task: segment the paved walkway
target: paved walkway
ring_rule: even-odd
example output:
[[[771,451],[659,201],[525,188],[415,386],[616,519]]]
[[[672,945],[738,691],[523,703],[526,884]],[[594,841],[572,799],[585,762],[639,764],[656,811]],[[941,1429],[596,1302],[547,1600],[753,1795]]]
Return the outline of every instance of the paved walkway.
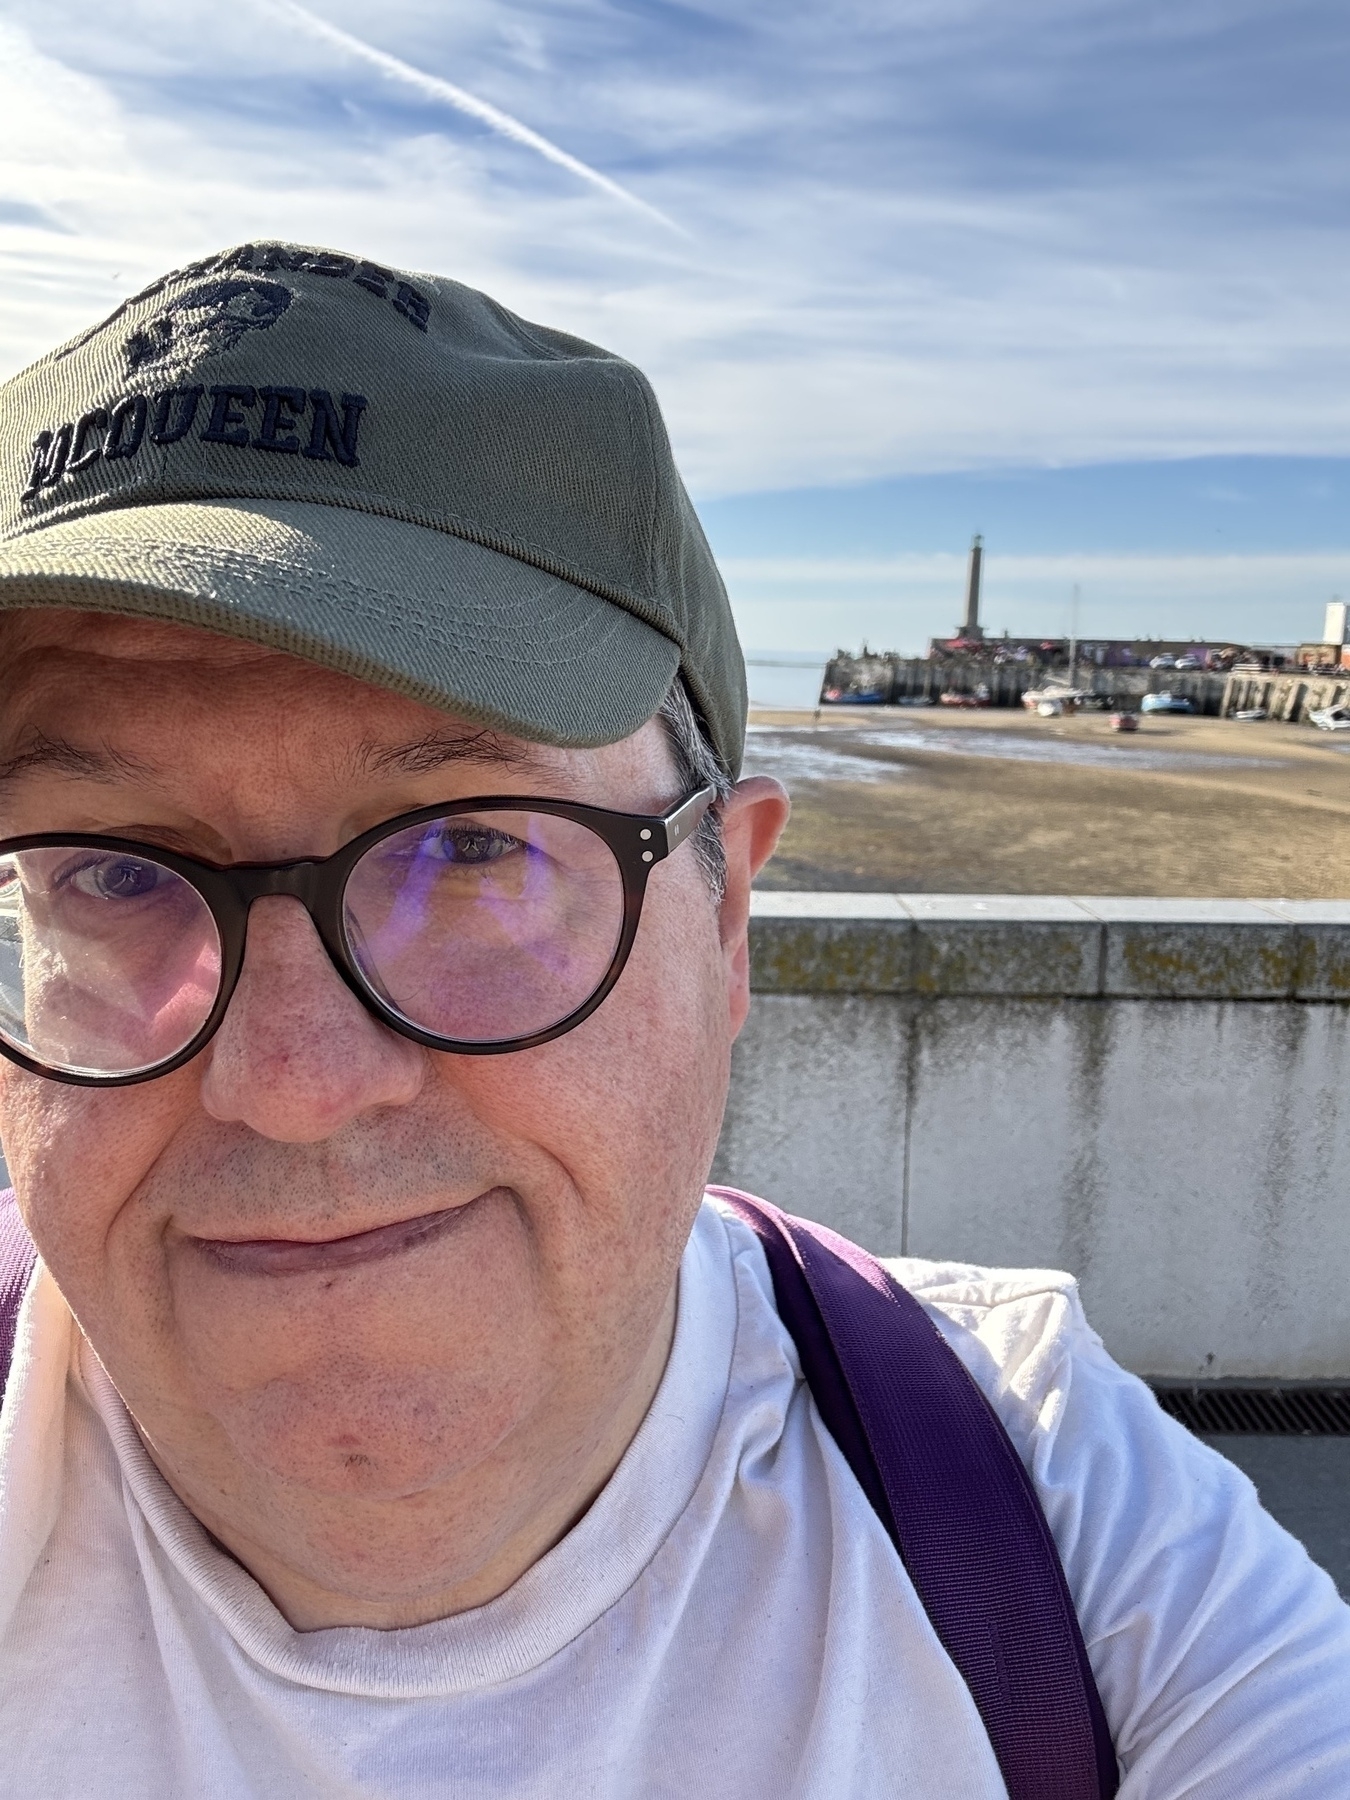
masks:
[[[1350,1437],[1299,1437],[1223,1435],[1204,1440],[1240,1466],[1256,1484],[1264,1504],[1306,1546],[1311,1556],[1331,1573],[1344,1597],[1350,1600]]]

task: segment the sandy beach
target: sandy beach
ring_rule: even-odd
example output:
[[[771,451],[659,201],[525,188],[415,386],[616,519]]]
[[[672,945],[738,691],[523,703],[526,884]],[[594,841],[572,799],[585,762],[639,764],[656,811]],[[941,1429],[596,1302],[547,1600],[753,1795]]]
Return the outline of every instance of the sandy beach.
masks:
[[[865,709],[812,713],[753,709],[745,771],[778,774],[791,790],[795,809],[782,846],[758,884],[767,888],[1291,898],[1350,898],[1350,734],[1330,736],[1304,726],[1181,717],[1145,717],[1135,735],[1116,735],[1104,713],[1049,720],[1013,710]]]

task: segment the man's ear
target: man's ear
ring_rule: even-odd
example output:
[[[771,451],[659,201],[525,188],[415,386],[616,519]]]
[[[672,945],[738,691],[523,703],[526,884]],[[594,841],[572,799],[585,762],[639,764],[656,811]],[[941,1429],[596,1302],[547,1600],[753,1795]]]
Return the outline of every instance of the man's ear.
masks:
[[[719,911],[719,928],[726,978],[732,1036],[738,1034],[747,1016],[750,1000],[748,938],[748,922],[752,881],[775,849],[790,813],[790,801],[783,785],[771,777],[757,776],[741,780],[721,805],[722,833],[726,856],[726,887]]]

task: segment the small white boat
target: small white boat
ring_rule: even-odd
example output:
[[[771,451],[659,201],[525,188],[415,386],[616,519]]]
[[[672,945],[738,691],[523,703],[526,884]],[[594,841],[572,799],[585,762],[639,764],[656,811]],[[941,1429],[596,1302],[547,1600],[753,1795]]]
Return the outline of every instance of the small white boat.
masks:
[[[1022,696],[1022,704],[1026,709],[1047,717],[1058,716],[1065,712],[1072,712],[1089,697],[1089,690],[1073,688],[1063,685],[1049,684],[1043,688],[1026,690]],[[1048,705],[1051,711],[1045,710]]]

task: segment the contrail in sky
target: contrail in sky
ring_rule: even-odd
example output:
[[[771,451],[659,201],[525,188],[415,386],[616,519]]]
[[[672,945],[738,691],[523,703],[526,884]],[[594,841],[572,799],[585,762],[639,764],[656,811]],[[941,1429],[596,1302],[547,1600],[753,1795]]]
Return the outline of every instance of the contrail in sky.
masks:
[[[610,178],[571,155],[512,116],[459,87],[388,54],[315,15],[296,0],[272,0],[276,10],[288,16],[309,33],[363,61],[389,77],[476,120],[504,136],[527,147],[586,182],[682,235],[689,235],[675,221]]]

